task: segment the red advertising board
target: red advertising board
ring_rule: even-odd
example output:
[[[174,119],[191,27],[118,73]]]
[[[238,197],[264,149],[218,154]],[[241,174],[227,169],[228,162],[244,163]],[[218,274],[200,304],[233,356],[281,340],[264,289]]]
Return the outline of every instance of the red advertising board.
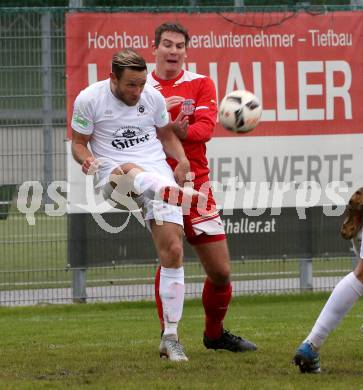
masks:
[[[363,47],[362,43],[363,29],[363,12],[329,12],[317,15],[302,12],[292,13],[251,13],[247,14],[223,13],[190,14],[168,13],[159,14],[139,13],[68,13],[66,20],[67,113],[69,121],[74,100],[78,93],[92,82],[108,78],[112,54],[126,47],[131,47],[140,52],[151,65],[154,61],[152,46],[155,27],[166,21],[178,21],[188,28],[191,38],[186,65],[187,69],[208,75],[215,81],[219,102],[227,92],[237,89],[252,90],[261,100],[264,111],[261,123],[249,136],[346,134],[363,133]],[[228,137],[234,135],[217,125],[216,136]]]

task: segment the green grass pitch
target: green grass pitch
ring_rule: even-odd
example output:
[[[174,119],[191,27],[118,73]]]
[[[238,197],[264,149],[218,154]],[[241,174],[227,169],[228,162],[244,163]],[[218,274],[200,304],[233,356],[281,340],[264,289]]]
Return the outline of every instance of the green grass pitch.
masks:
[[[363,320],[363,302],[358,302],[339,327],[328,339],[321,352],[322,375],[301,375],[291,361],[295,349],[309,331],[329,295],[313,294],[274,296],[249,296],[234,299],[225,322],[227,328],[256,342],[259,348],[257,352],[239,354],[223,351],[217,352],[205,349],[201,343],[203,326],[203,309],[199,300],[186,302],[183,319],[180,328],[180,335],[190,362],[178,364],[160,360],[158,355],[159,329],[154,303],[148,302],[131,303],[43,306],[20,308],[0,308],[0,388],[11,389],[206,389],[357,389],[363,387],[363,337],[360,330]]]

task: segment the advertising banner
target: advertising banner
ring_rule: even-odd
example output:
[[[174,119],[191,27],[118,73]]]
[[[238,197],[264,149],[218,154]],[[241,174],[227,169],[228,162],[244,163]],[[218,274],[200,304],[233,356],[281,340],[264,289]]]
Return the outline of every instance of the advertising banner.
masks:
[[[306,182],[315,182],[320,187],[313,195],[317,205],[335,203],[344,204],[352,190],[363,183],[363,111],[360,106],[363,99],[362,75],[363,63],[363,46],[360,41],[363,31],[362,12],[336,12],[316,15],[302,12],[292,13],[260,13],[240,14],[234,13],[182,14],[96,13],[72,13],[67,15],[66,24],[67,50],[67,94],[68,122],[71,115],[73,102],[78,93],[90,84],[108,77],[112,54],[126,47],[134,48],[147,59],[149,71],[154,68],[153,41],[155,27],[165,21],[178,21],[187,27],[191,36],[186,65],[187,69],[210,76],[215,82],[219,102],[229,91],[240,89],[252,90],[259,98],[263,107],[261,123],[252,132],[238,136],[217,125],[214,139],[207,145],[212,171],[211,179],[224,184],[232,177],[245,184],[250,182],[263,183],[283,182],[289,184],[282,199],[283,206],[294,207],[298,201],[296,190]],[[339,194],[327,194],[327,186],[333,182],[339,182],[332,191]],[[246,206],[238,198],[231,207],[242,208]],[[267,206],[274,206],[270,198]],[[254,207],[259,203],[255,196]],[[72,131],[68,125],[68,137]]]
[[[186,69],[209,76],[216,85],[218,103],[229,92],[239,89],[248,89],[258,96],[263,108],[261,122],[252,132],[236,135],[217,124],[214,137],[208,144],[208,155],[215,194],[219,207],[224,210],[223,217],[232,246],[232,252],[240,252],[240,236],[246,237],[245,224],[274,220],[270,210],[282,210],[276,217],[276,232],[265,231],[261,235],[251,234],[257,242],[249,240],[245,247],[250,256],[257,257],[263,247],[271,254],[270,240],[275,246],[274,255],[282,253],[308,255],[322,253],[337,236],[337,228],[345,205],[353,191],[363,183],[363,88],[362,84],[363,62],[363,19],[361,11],[316,14],[304,12],[246,13],[204,13],[200,14],[166,13],[69,13],[66,18],[67,113],[69,125],[74,100],[80,91],[93,83],[109,77],[112,54],[128,47],[136,50],[146,59],[149,72],[154,68],[153,42],[155,27],[166,21],[177,21],[187,27],[191,38],[187,53]],[[68,180],[70,184],[69,213],[81,213],[85,211],[84,183],[86,179],[69,153]],[[306,216],[305,209],[315,207],[314,219],[325,233],[325,244],[311,244],[315,234],[322,236],[322,231],[316,232]],[[281,230],[284,223],[289,227],[288,232],[295,235],[286,247],[285,231]],[[341,253],[347,247],[345,243],[332,250]],[[248,210],[261,210],[252,216]],[[97,212],[97,205],[93,204],[92,212]],[[68,124],[68,139],[72,130]]]

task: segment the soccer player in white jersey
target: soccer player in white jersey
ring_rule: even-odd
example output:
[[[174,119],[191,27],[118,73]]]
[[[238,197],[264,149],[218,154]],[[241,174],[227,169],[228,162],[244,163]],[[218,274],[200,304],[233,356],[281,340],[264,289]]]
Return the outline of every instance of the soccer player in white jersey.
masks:
[[[206,143],[212,138],[217,116],[216,93],[213,81],[207,76],[184,70],[183,65],[186,58],[189,35],[185,27],[176,22],[166,22],[156,28],[153,49],[156,65],[155,70],[148,75],[148,82],[161,92],[166,99],[168,110],[174,120],[183,112],[189,117],[189,123],[183,128],[174,128],[176,135],[181,139],[187,157],[191,165],[191,170],[194,176],[193,183],[196,190],[204,191],[207,198],[207,203],[205,208],[192,206],[187,214],[184,214],[184,230],[188,241],[194,248],[207,275],[204,284],[202,296],[202,301],[205,313],[205,325],[203,337],[203,342],[206,348],[214,350],[222,349],[237,352],[253,351],[257,349],[255,344],[239,336],[233,334],[224,328],[223,324],[232,296],[232,285],[230,279],[230,260],[225,232],[210,186],[208,161],[206,155]],[[162,330],[164,326],[163,301],[159,298],[160,282],[160,268],[155,275],[155,293],[159,317]],[[169,165],[175,170],[178,164],[173,158],[168,158]]]
[[[110,78],[93,84],[82,91],[75,100],[72,121],[72,152],[74,157],[82,166],[83,173],[93,173],[96,166],[105,194],[110,194],[110,188],[115,192],[128,192],[143,209],[143,215],[149,226],[162,268],[160,293],[164,308],[165,330],[160,347],[160,356],[164,356],[173,361],[183,361],[188,360],[178,339],[177,328],[182,315],[184,295],[183,242],[183,218],[181,208],[173,204],[169,204],[154,198],[166,188],[181,190],[174,178],[182,185],[189,170],[190,166],[180,142],[174,134],[173,128],[183,129],[189,120],[181,115],[174,121],[170,123],[164,99],[160,93],[146,83],[147,70],[145,60],[133,50],[127,49],[115,54],[112,59],[112,70]],[[178,161],[177,171],[174,175],[166,160],[165,153]],[[128,183],[124,178],[130,179],[131,188],[122,188]],[[162,208],[162,213],[156,214]],[[158,221],[161,217],[162,223]]]
[[[349,311],[357,300],[363,295],[363,255],[362,232],[363,206],[363,187],[355,191],[349,201],[346,211],[346,216],[341,228],[341,234],[344,239],[352,240],[354,252],[359,260],[353,272],[349,273],[336,285],[307,338],[300,345],[295,353],[293,361],[300,369],[302,373],[320,373],[320,358],[319,351],[321,346],[328,336],[338,325],[343,318]]]

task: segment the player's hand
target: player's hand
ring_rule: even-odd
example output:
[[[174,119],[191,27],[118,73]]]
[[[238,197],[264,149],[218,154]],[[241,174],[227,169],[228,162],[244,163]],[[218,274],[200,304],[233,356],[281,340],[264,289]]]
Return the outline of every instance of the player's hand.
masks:
[[[179,186],[183,186],[185,183],[187,179],[187,176],[190,171],[190,165],[189,161],[185,158],[185,159],[179,161],[174,171],[174,175],[175,179]]]
[[[173,131],[177,136],[179,139],[184,140],[187,136],[188,129],[189,125],[189,117],[184,114],[180,112],[175,120],[171,122]]]
[[[165,98],[166,103],[167,111],[169,111],[175,107],[181,104],[185,99],[184,97],[180,96],[170,96],[172,97]]]
[[[82,165],[82,172],[86,174],[87,175],[93,175],[97,172],[100,165],[100,162],[93,156],[91,156],[86,158]]]

